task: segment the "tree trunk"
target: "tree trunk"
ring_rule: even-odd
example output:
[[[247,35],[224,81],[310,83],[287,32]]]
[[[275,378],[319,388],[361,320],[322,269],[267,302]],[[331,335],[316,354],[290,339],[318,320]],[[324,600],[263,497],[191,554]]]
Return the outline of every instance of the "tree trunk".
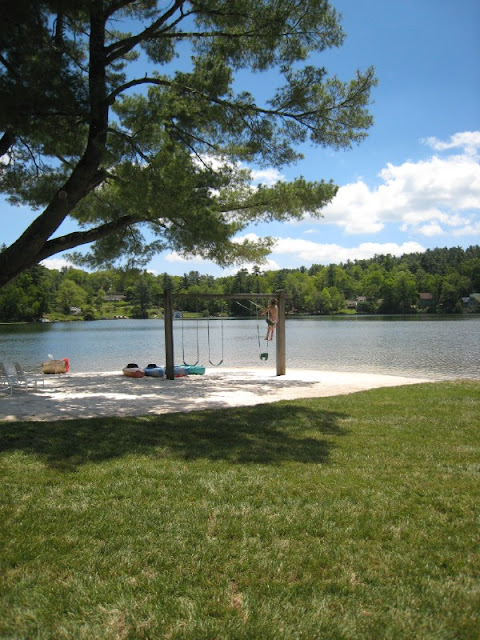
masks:
[[[98,182],[96,178],[102,161],[107,139],[108,119],[108,108],[106,82],[105,37],[105,17],[102,2],[91,2],[90,7],[90,51],[89,88],[90,116],[88,140],[83,156],[64,185],[57,193],[46,208],[14,243],[0,254],[0,288],[6,284],[25,269],[38,262],[38,256],[42,254],[48,241],[75,206]]]

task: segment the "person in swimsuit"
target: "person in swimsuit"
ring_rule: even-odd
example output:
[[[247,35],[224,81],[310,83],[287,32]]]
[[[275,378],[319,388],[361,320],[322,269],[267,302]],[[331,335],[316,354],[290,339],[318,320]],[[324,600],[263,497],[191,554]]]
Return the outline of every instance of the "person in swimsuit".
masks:
[[[275,328],[278,322],[278,308],[276,299],[272,299],[269,306],[265,310],[261,312],[262,315],[266,315],[267,328],[267,332],[265,340],[272,340],[274,334]]]

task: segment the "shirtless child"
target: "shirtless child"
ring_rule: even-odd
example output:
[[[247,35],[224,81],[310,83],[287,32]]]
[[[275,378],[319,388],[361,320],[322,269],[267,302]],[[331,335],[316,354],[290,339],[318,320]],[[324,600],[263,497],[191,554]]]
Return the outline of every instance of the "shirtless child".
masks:
[[[266,315],[267,329],[267,333],[265,339],[271,341],[273,337],[276,325],[278,321],[278,308],[276,299],[272,299],[269,306],[265,310],[261,312],[262,315]]]

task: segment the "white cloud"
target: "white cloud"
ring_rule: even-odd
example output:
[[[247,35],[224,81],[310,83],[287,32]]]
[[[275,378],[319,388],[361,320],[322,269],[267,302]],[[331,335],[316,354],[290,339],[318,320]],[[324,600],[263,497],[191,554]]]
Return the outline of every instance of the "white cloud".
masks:
[[[316,263],[326,264],[342,262],[358,259],[367,259],[376,255],[387,254],[398,256],[408,253],[421,253],[426,250],[419,242],[411,241],[400,244],[392,242],[382,243],[369,242],[361,243],[355,247],[344,247],[335,243],[327,243],[315,242],[299,238],[287,237],[285,238],[276,238],[276,243],[269,262],[276,265],[272,269],[282,268],[279,264],[287,268],[294,268],[307,264]],[[250,233],[244,236],[235,239],[239,241],[247,238],[253,241],[259,238],[254,234]]]
[[[445,234],[444,230],[440,226],[440,225],[434,222],[425,225],[421,227],[419,227],[418,232],[422,235],[428,237],[432,237],[438,235],[443,235]]]
[[[372,189],[362,180],[340,187],[337,196],[323,211],[325,217],[319,224],[335,224],[349,234],[374,234],[383,230],[386,224],[401,224],[401,230],[411,233],[431,236],[444,234],[447,228],[458,236],[467,234],[478,228],[480,217],[480,161],[472,151],[480,145],[480,132],[464,132],[451,137],[449,143],[428,139],[439,150],[462,147],[463,154],[443,157],[434,156],[424,161],[414,162],[408,161],[400,165],[387,164],[378,174],[383,184]]]
[[[380,243],[370,242],[362,243],[355,247],[343,247],[337,244],[324,244],[296,238],[279,238],[271,255],[276,261],[288,267],[293,268],[314,263],[321,264],[326,264],[344,262],[348,260],[365,259],[371,258],[376,255],[387,254],[398,256],[409,253],[421,253],[426,250],[419,242],[406,242],[401,244],[393,243]]]
[[[254,263],[245,263],[240,266],[236,265],[231,267],[220,268],[211,261],[206,260],[199,257],[195,257],[187,258],[182,256],[176,252],[172,252],[163,256],[164,260],[170,264],[185,265],[185,268],[190,270],[194,268],[200,269],[205,273],[211,273],[220,269],[220,276],[235,275],[241,268],[247,268],[250,272],[255,265]],[[278,270],[282,268],[274,259],[268,258],[261,266],[261,270]],[[261,238],[254,233],[250,233],[240,237],[238,236],[233,239],[234,242],[242,242],[246,239],[253,241],[259,240]],[[154,272],[155,276],[158,272],[157,268]]]
[[[195,256],[191,257],[185,257],[174,251],[169,253],[164,256],[165,261],[171,263],[182,263],[201,264],[207,262],[200,257]]]
[[[261,183],[268,186],[274,185],[277,182],[285,180],[285,176],[281,172],[273,168],[262,170],[251,170],[252,180],[256,183]]]
[[[463,227],[459,229],[455,229],[449,233],[453,236],[458,237],[467,236],[471,236],[480,235],[480,220],[478,220],[472,224],[468,224]]]
[[[226,168],[234,169],[235,168],[249,172],[252,184],[252,186],[260,184],[271,186],[280,181],[284,181],[285,177],[277,168],[253,169],[243,162],[235,163],[226,158],[206,154],[201,160],[197,157],[192,155],[193,161],[198,167],[207,166],[216,171]]]
[[[70,262],[64,258],[60,257],[52,257],[42,261],[40,264],[49,269],[56,270],[60,270],[65,267],[73,267],[74,265]]]
[[[324,223],[333,223],[343,228],[346,232],[351,234],[362,233],[376,233],[382,230],[384,225],[378,214],[378,202],[373,209],[373,202],[376,198],[375,194],[371,192],[366,184],[360,181],[355,183],[346,185],[340,188],[332,203],[323,209]]]
[[[462,132],[452,135],[448,141],[442,141],[435,137],[429,137],[422,140],[423,143],[438,151],[461,148],[469,155],[475,154],[480,147],[480,131],[470,131],[468,132]]]

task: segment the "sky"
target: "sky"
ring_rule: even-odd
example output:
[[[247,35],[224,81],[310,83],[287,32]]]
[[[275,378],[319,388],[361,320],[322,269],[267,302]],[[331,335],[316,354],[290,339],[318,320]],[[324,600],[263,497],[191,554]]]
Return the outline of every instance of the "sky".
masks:
[[[305,219],[301,222],[261,224],[247,228],[240,237],[273,236],[277,244],[262,269],[276,269],[344,262],[389,253],[396,256],[441,247],[466,247],[480,243],[480,0],[331,0],[331,4],[343,15],[342,24],[347,37],[342,47],[316,55],[308,62],[322,66],[345,81],[353,77],[356,69],[375,67],[379,85],[372,90],[374,124],[366,140],[349,150],[338,151],[306,145],[302,147],[303,160],[283,170],[267,169],[255,173],[255,178],[265,184],[302,176],[309,180],[333,180],[339,187],[336,197],[323,211],[323,219]],[[217,277],[234,273],[241,267],[222,269],[211,262],[198,259],[187,260],[168,250],[152,259],[147,268],[153,272],[180,275],[193,271]],[[19,236],[32,218],[32,212],[23,207],[13,207],[0,198],[2,225],[0,241],[9,244]],[[269,74],[243,76],[241,80],[254,95],[266,95],[275,89],[276,76]],[[58,269],[65,264],[65,257],[57,256],[43,262],[47,266]]]

